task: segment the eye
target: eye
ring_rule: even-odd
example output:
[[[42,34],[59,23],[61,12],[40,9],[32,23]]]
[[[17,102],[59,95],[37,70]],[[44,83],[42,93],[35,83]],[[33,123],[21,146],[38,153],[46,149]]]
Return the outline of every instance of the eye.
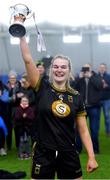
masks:
[[[66,69],[69,68],[65,65],[62,65],[61,67],[62,69]]]
[[[53,65],[54,70],[55,69],[58,69],[58,66],[57,65]]]
[[[53,65],[53,68],[56,69],[60,68],[63,69],[68,69],[68,66],[66,65],[59,66],[55,65]]]

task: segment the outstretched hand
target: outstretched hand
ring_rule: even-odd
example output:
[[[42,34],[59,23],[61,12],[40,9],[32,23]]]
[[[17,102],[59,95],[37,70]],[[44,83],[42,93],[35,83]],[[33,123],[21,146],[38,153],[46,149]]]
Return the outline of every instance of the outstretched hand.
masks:
[[[89,172],[89,173],[94,171],[98,168],[98,164],[96,160],[95,159],[94,157],[93,159],[89,159],[87,163],[87,172]]]

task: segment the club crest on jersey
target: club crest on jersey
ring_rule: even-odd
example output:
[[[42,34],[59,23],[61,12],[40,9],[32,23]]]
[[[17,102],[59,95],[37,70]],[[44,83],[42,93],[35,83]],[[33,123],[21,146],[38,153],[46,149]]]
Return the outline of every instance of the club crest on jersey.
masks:
[[[68,101],[72,103],[73,103],[73,97],[70,95],[68,95]]]
[[[70,113],[70,107],[65,103],[61,100],[56,100],[58,101],[54,101],[52,105],[52,111],[54,115],[62,118],[68,116]]]

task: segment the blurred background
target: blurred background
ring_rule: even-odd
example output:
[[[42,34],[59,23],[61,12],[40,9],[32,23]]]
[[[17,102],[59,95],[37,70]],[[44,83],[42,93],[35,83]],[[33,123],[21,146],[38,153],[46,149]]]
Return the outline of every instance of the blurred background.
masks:
[[[109,9],[110,5],[110,1],[108,0],[64,0],[66,1],[60,0],[45,0],[47,1],[39,0],[4,0],[1,5],[0,16],[0,74],[7,74],[11,69],[15,69],[18,74],[24,72],[24,66],[19,48],[19,44],[18,39],[14,38],[9,34],[9,30],[11,18],[10,6],[21,3],[27,5],[31,11],[35,13],[35,17],[37,26],[42,33],[43,37],[46,47],[46,51],[42,52],[37,52],[37,33],[35,23],[33,17],[30,17],[23,23],[26,28],[26,34],[33,58],[35,62],[38,60],[44,59],[48,67],[51,57],[57,54],[63,54],[70,57],[72,61],[73,67],[73,72],[76,73],[80,70],[81,66],[85,63],[91,63],[95,70],[101,62],[107,63],[108,70],[110,70],[110,13]]]

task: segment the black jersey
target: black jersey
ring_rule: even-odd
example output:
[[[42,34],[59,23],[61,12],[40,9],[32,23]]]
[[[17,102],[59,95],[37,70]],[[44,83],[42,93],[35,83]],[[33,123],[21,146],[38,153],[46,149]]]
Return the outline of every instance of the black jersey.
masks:
[[[35,89],[37,94],[36,105],[37,111],[36,122],[38,137],[37,137],[38,142],[48,148],[50,148],[56,150],[70,150],[73,148],[75,141],[75,132],[74,128],[75,124],[75,120],[76,116],[81,116],[86,114],[85,111],[84,105],[82,101],[78,92],[72,89],[62,90],[57,89],[53,87],[51,83],[42,79],[37,85]]]

